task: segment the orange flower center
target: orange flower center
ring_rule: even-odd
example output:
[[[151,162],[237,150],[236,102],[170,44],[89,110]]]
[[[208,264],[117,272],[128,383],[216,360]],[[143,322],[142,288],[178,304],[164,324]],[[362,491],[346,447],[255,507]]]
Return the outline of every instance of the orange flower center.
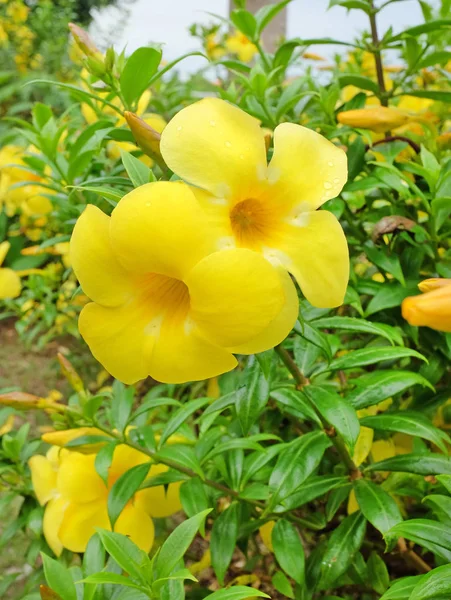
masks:
[[[232,229],[238,245],[243,247],[258,248],[267,243],[269,238],[271,227],[274,223],[274,213],[266,203],[254,198],[248,198],[236,204],[230,212],[230,221]]]

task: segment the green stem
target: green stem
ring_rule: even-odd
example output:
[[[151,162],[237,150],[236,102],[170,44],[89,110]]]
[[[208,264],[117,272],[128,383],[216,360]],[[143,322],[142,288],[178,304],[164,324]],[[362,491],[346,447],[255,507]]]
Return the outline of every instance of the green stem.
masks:
[[[263,49],[259,40],[253,42],[256,47],[264,65],[268,72],[271,70],[271,65],[266,54]]]

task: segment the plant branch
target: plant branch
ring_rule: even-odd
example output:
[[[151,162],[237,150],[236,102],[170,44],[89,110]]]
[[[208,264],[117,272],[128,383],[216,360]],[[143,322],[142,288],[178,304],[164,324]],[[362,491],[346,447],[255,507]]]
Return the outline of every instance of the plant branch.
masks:
[[[291,374],[296,383],[296,389],[301,390],[305,385],[309,384],[309,380],[303,375],[287,350],[285,349],[279,344],[279,345],[275,347],[275,350],[284,364]]]
[[[431,571],[431,567],[414,551],[409,548],[404,538],[400,537],[398,541],[397,545],[402,557],[410,566],[414,566],[418,572],[423,573],[427,573]]]
[[[371,146],[366,144],[366,151],[373,147],[377,145],[398,140],[403,141],[409,144],[416,153],[419,154],[421,150],[420,146],[408,137],[395,135],[396,136],[390,136],[380,140],[373,142]]]
[[[377,10],[375,9],[373,0],[370,0],[371,11],[369,15],[372,40],[374,49],[373,50],[374,55],[377,79],[380,92],[380,100],[382,106],[388,106],[388,99],[386,95],[386,91],[380,45],[378,34],[376,18]]]

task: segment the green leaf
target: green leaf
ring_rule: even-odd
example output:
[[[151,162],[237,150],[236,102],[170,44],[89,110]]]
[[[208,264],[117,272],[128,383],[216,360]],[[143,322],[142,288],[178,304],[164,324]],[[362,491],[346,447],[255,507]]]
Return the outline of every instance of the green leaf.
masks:
[[[418,291],[414,288],[405,287],[396,282],[381,284],[379,291],[376,293],[367,306],[365,313],[366,318],[367,316],[388,308],[399,307],[404,298]],[[372,187],[375,187],[373,183]]]
[[[85,578],[95,573],[103,570],[105,562],[105,551],[98,534],[94,534],[90,539],[83,557],[83,575]],[[84,591],[83,600],[92,600],[96,591],[96,585],[91,585],[86,584],[84,587]]]
[[[424,575],[416,575],[418,576],[405,577],[401,579],[394,581],[388,591],[387,590],[379,600],[409,600],[411,593],[415,587],[424,577]]]
[[[195,515],[210,508],[212,504],[209,499],[205,487],[199,478],[193,478],[183,483],[180,488],[180,498],[184,512],[190,517]]]
[[[269,382],[263,373],[258,361],[254,359],[252,363],[246,370],[246,374],[245,393],[237,395],[235,405],[238,418],[244,435],[248,435],[251,428],[257,420],[263,411],[269,399]]]
[[[132,410],[134,399],[134,395],[135,391],[133,387],[126,387],[122,382],[115,380],[113,384],[113,394],[111,406],[111,417],[115,428],[122,434],[127,424]]]
[[[304,582],[305,561],[304,550],[298,531],[290,522],[284,519],[281,519],[276,522],[272,532],[272,541],[274,549],[274,553],[278,563],[285,573],[300,585]]]
[[[77,600],[77,592],[69,570],[65,568],[62,564],[46,555],[45,553],[41,553],[43,564],[45,578],[50,588],[60,596],[62,600]]]
[[[398,34],[390,37],[387,41],[391,43],[392,42],[397,41],[407,36],[417,37],[422,34],[440,30],[445,30],[451,28],[451,19],[441,19],[430,21],[421,25],[415,26],[404,30]]]
[[[322,559],[321,570],[321,576],[319,584],[319,589],[327,589],[332,587],[338,578],[346,572],[350,565],[354,556],[360,548],[365,534],[366,526],[366,520],[360,512],[356,512],[345,518],[339,526],[334,531],[328,540],[327,547]]]
[[[157,577],[160,578],[166,577],[171,574],[176,565],[180,561],[191,544],[197,532],[204,522],[211,509],[208,509],[200,513],[181,523],[169,536],[162,546],[158,555],[155,566]]]
[[[70,189],[73,189],[81,191],[91,192],[96,194],[108,200],[114,206],[121,200],[125,193],[114,189],[102,186],[78,185],[80,186],[66,186]]]
[[[408,600],[439,600],[449,598],[451,594],[451,565],[448,564],[434,569],[427,574],[421,577],[421,579],[415,586]]]
[[[127,60],[120,77],[120,87],[125,101],[129,106],[138,100],[142,94],[149,86],[152,78],[156,73],[161,60],[162,53],[161,49],[146,47],[141,47],[136,50]]]
[[[351,85],[356,87],[360,89],[367,90],[378,96],[380,92],[378,85],[375,81],[367,77],[359,75],[355,75],[342,75],[338,77],[338,81],[341,88]]]
[[[320,420],[313,409],[310,402],[304,393],[294,389],[293,387],[282,387],[271,391],[270,395],[278,404],[287,409],[288,412],[303,420],[308,419],[320,425]]]
[[[384,271],[392,275],[403,285],[405,285],[405,280],[399,257],[395,253],[389,254],[387,248],[380,249],[376,248],[372,241],[367,241],[364,246],[366,255],[370,261],[379,267]]]
[[[219,516],[214,522],[211,534],[210,547],[212,565],[220,585],[224,585],[224,578],[232,558],[238,535],[238,529],[239,523],[238,518],[239,504],[233,503],[223,512]]]
[[[398,332],[393,328],[389,327],[388,329],[376,323],[362,319],[350,317],[333,316],[331,317],[322,317],[313,321],[312,323],[315,327],[331,329],[337,329],[354,332],[364,333],[384,337],[392,343],[398,340]]]
[[[389,574],[385,562],[374,550],[370,555],[367,565],[368,571],[368,581],[373,589],[379,594],[383,594],[388,588],[390,581]]]
[[[171,435],[177,431],[183,423],[185,423],[191,415],[209,402],[209,398],[199,398],[188,402],[175,412],[168,421],[161,435],[159,446],[161,448]]]
[[[269,484],[272,494],[269,505],[271,509],[293,493],[318,466],[326,449],[330,445],[330,441],[324,432],[320,431],[316,431],[303,435],[289,444],[285,450],[281,453],[277,462],[270,476]]]
[[[263,451],[265,449],[257,442],[248,438],[233,438],[217,444],[203,459],[203,463],[204,462],[211,459],[215,456],[234,450],[240,449],[257,450]]]
[[[272,577],[271,582],[273,586],[278,592],[287,597],[293,599],[295,598],[291,583],[286,576],[282,571],[276,571]]]
[[[392,431],[404,433],[426,439],[432,442],[437,446],[445,453],[447,453],[447,443],[451,442],[449,436],[431,423],[422,413],[411,411],[403,411],[401,412],[391,412],[372,416],[368,416],[361,419],[361,425],[374,429],[385,431]]]
[[[134,579],[142,583],[146,583],[146,574],[151,573],[151,563],[149,558],[146,553],[139,548],[126,536],[121,534],[100,529],[98,532],[103,545],[110,556],[120,567]]]
[[[369,3],[365,0],[330,0],[329,4],[329,8],[336,5],[341,6],[348,9],[359,9],[365,12],[365,13],[370,14],[371,10]]]
[[[128,152],[127,152],[120,148],[120,151],[122,162],[135,188],[136,188],[150,182],[151,172],[148,166],[147,166],[140,160]]]
[[[431,99],[437,102],[451,103],[451,92],[440,91],[432,90],[420,90],[418,91],[413,91],[402,94],[415,97]]]
[[[451,496],[451,476],[449,475],[438,475],[436,478],[446,489]]]
[[[414,357],[427,362],[426,358],[421,354],[413,349],[401,347],[375,347],[373,346],[355,350],[331,361],[329,365],[323,368],[320,372],[329,371],[344,370],[374,364],[385,361],[394,361],[409,357]]]
[[[137,465],[133,467],[121,475],[111,488],[108,495],[108,513],[111,524],[113,528],[118,518],[127,504],[144,481],[150,469],[150,458],[148,463]]]
[[[355,409],[350,405],[348,401],[342,398],[337,394],[319,386],[311,385],[305,387],[304,392],[310,399],[330,425],[334,426],[349,448],[352,453],[360,431],[360,424]]]
[[[361,376],[356,380],[357,386],[354,390],[346,394],[346,398],[356,409],[360,409],[377,404],[382,401],[406,390],[416,385],[420,385],[434,389],[430,382],[418,373],[400,370],[382,370],[371,373],[367,373]]]
[[[414,473],[421,475],[430,475],[451,474],[451,458],[438,454],[431,453],[425,454],[419,454],[411,453],[390,458],[374,463],[366,467],[364,471],[388,471]]]
[[[300,323],[296,322],[294,327],[294,331],[299,335],[304,338],[311,343],[315,345],[320,348],[328,359],[331,359],[332,355],[330,345],[327,338],[324,334],[320,332],[312,325],[306,322]]]
[[[283,1],[272,4],[269,4],[260,8],[255,14],[255,18],[257,23],[256,33],[257,37],[259,37],[268,24],[276,17],[278,13],[284,9],[292,0],[281,0]]]
[[[361,510],[366,519],[377,529],[383,534],[402,521],[402,515],[394,499],[380,486],[368,480],[362,479],[354,481],[354,488],[356,499]]]
[[[187,579],[191,581],[197,582],[198,580],[191,573],[188,569],[184,568],[178,571],[167,577],[155,580],[152,585],[152,590],[157,594],[159,593],[163,585],[168,582],[178,580],[182,582]]]
[[[443,523],[427,519],[411,519],[395,525],[385,535],[386,539],[402,537],[406,538],[420,545],[438,555],[446,561],[451,561],[451,532],[449,528],[444,527]]]
[[[432,66],[438,65],[442,65],[448,62],[451,58],[451,52],[447,51],[436,51],[430,53],[422,58],[418,65],[418,69],[426,68]]]
[[[437,517],[441,522],[446,523],[449,527],[451,524],[451,497],[439,494],[433,494],[425,497],[421,502],[433,510]]]
[[[276,506],[273,512],[283,512],[297,508],[315,499],[340,486],[348,483],[348,478],[340,476],[328,475],[313,475],[306,480],[298,489],[295,493],[289,496],[284,500],[283,505]]]
[[[155,457],[156,460],[161,459],[166,461],[169,460],[180,466],[189,468],[195,472],[201,479],[205,479],[205,475],[199,461],[193,448],[188,446],[176,444],[178,445],[169,445],[159,450]]]
[[[255,40],[256,36],[257,28],[257,22],[253,14],[246,10],[242,9],[236,9],[231,12],[230,17],[231,20],[237,29],[243,33],[247,37],[251,40]]]
[[[143,592],[148,591],[148,588],[139,585],[135,583],[128,577],[119,574],[106,572],[101,572],[99,573],[95,573],[89,576],[82,580],[83,583],[88,584],[111,584],[124,586],[139,590]]]
[[[234,586],[229,588],[216,591],[208,596],[209,600],[244,600],[253,597],[257,597],[270,598],[268,595],[261,591],[254,588],[242,586]]]

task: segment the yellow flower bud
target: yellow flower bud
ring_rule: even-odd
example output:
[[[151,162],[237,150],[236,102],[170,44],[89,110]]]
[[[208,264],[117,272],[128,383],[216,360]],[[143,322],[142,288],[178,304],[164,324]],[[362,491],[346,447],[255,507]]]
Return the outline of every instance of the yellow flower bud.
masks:
[[[430,279],[420,283],[420,290],[427,292],[421,295],[406,298],[402,304],[402,312],[403,316],[411,325],[420,326],[426,326],[439,331],[451,332],[451,279]]]
[[[132,112],[124,111],[124,116],[131,131],[138,145],[144,153],[153,158],[161,161],[160,143],[161,135],[153,128],[142,119]]]
[[[73,389],[77,392],[84,393],[84,385],[82,380],[68,359],[60,353],[58,353],[57,357],[63,374],[70,384]]]
[[[72,23],[69,23],[69,28],[77,45],[86,57],[91,57],[91,58],[100,60],[103,65],[103,56],[96,46],[93,41],[89,35],[85,30],[78,26]]]
[[[304,52],[302,56],[302,58],[316,61],[326,61],[326,58],[323,57],[317,54],[308,52]]]
[[[377,133],[383,133],[406,124],[410,120],[410,116],[405,112],[389,107],[378,106],[371,108],[358,109],[340,112],[337,118],[341,124],[357,128],[368,129]]]
[[[46,399],[30,394],[22,392],[10,392],[8,393],[0,394],[0,406],[7,406],[19,410],[38,409],[47,407],[47,403]]]

